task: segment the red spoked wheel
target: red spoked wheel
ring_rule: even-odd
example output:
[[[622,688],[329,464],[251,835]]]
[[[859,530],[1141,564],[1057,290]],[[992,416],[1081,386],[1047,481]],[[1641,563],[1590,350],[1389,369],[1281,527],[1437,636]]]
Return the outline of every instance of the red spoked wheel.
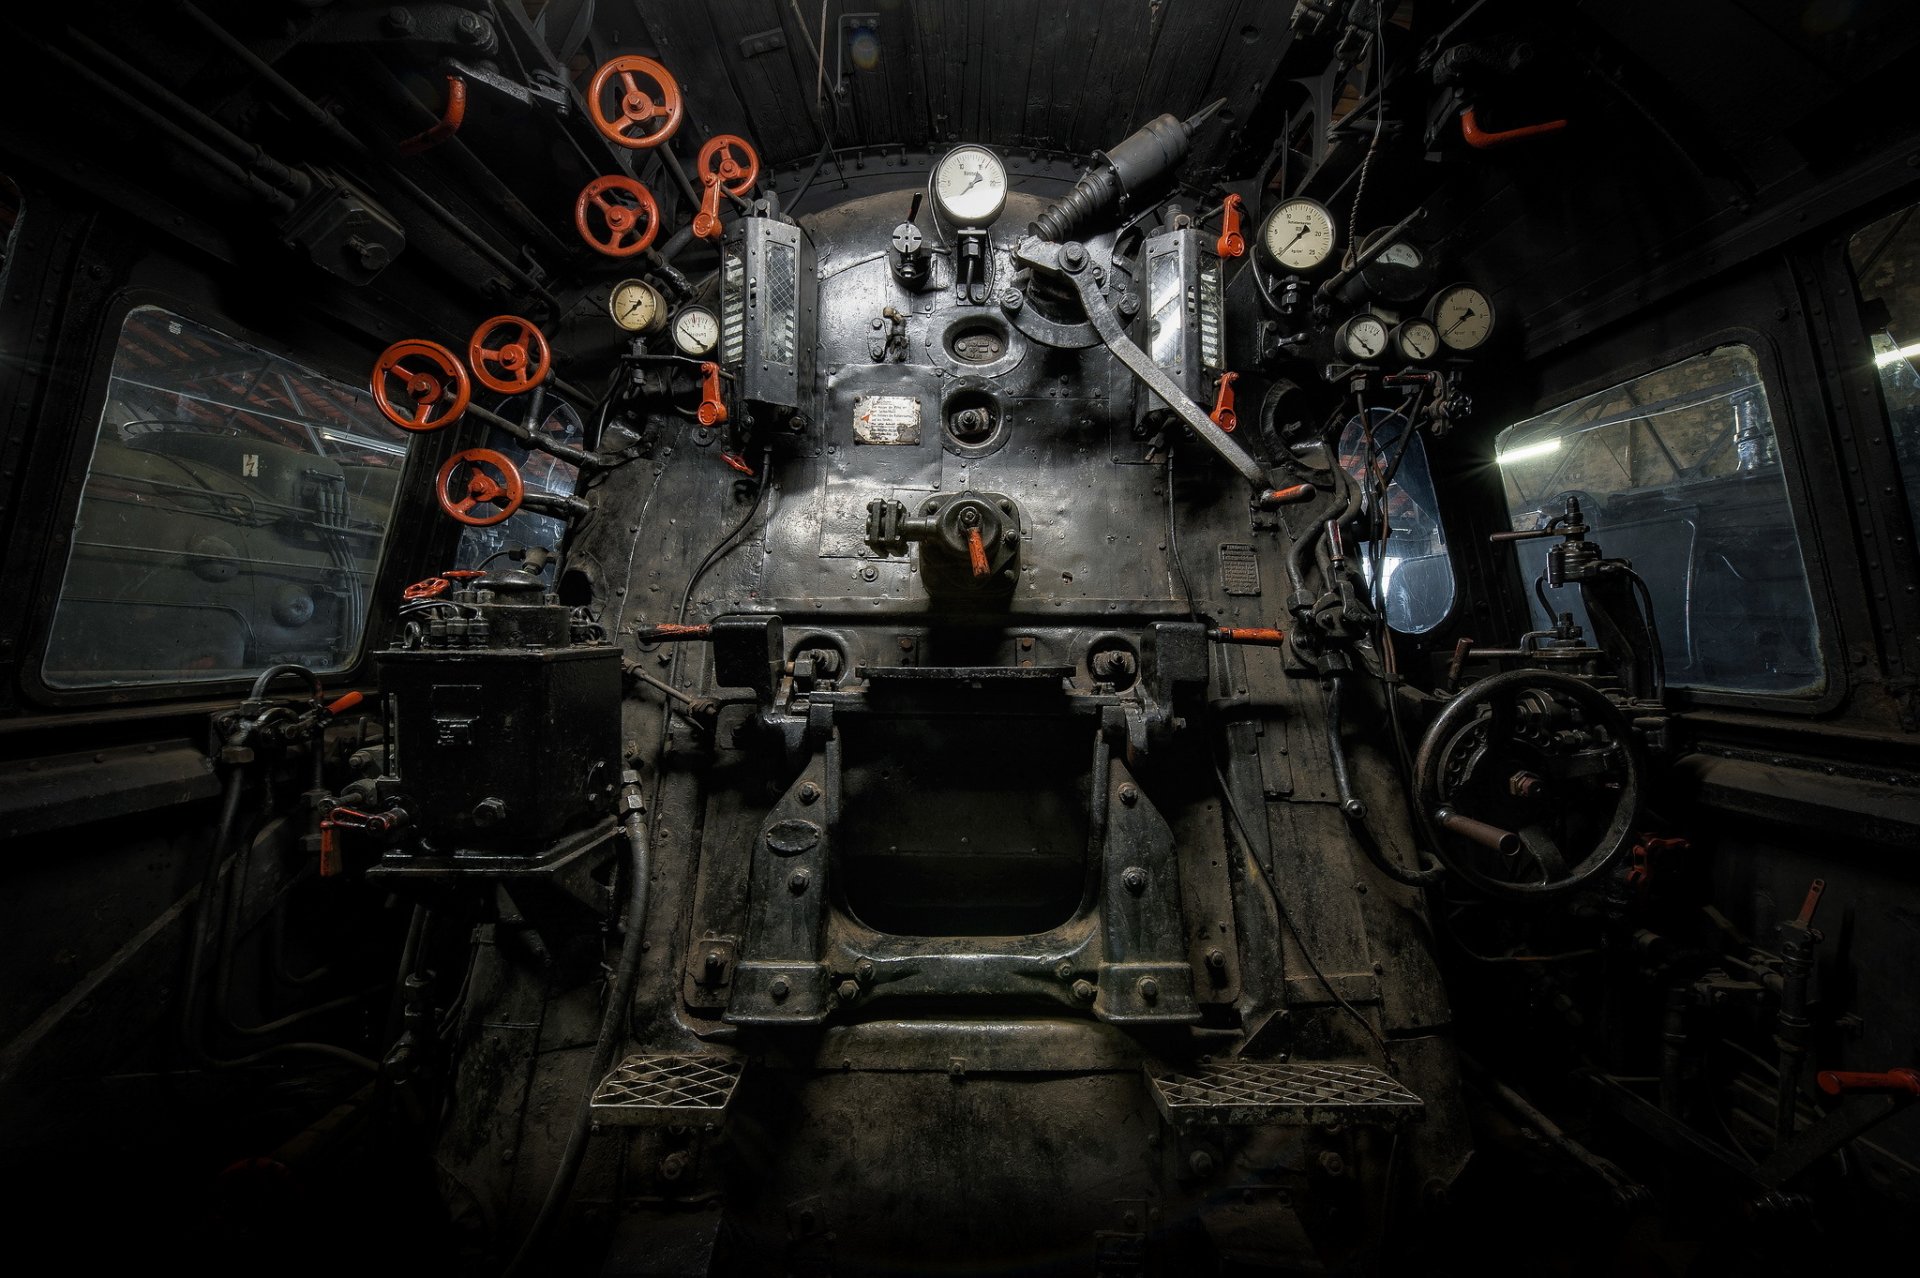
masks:
[[[651,148],[665,142],[677,132],[684,111],[680,89],[669,71],[657,61],[641,56],[617,56],[599,68],[592,80],[587,97],[588,112],[599,131],[615,143],[634,149]]]
[[[744,196],[750,191],[759,172],[760,162],[757,153],[749,142],[737,135],[721,134],[710,139],[697,154],[697,172],[702,184],[718,184],[723,191],[732,196]]]
[[[443,512],[458,522],[472,526],[489,526],[503,522],[518,510],[524,497],[523,479],[511,460],[495,450],[476,448],[457,453],[444,463],[436,478],[436,495]],[[473,514],[475,506],[492,505],[498,508],[485,515]]]
[[[615,257],[629,257],[644,251],[654,242],[659,224],[658,205],[644,185],[623,175],[610,175],[594,179],[583,188],[576,200],[575,211],[576,228],[586,243],[602,254]]]
[[[375,362],[370,387],[380,413],[393,423],[410,431],[423,432],[440,429],[458,419],[468,406],[472,389],[467,372],[453,352],[437,343],[419,339],[403,339],[386,348]]]
[[[545,335],[530,321],[514,315],[500,315],[486,320],[474,332],[469,342],[468,356],[473,375],[484,387],[503,393],[516,395],[544,382],[551,368],[551,351]]]

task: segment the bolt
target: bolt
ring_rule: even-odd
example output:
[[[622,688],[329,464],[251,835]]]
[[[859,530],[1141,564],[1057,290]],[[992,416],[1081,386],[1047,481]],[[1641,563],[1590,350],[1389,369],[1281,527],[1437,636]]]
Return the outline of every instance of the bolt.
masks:
[[[686,1170],[688,1159],[687,1151],[673,1151],[660,1162],[659,1173],[662,1179],[670,1181],[677,1180]]]
[[[786,977],[776,977],[769,983],[769,992],[776,1001],[783,1001],[790,995],[791,987]]]
[[[1146,872],[1142,867],[1133,866],[1124,869],[1121,877],[1123,886],[1130,892],[1136,895],[1143,893],[1148,883],[1148,877]]]
[[[1093,1001],[1096,995],[1096,988],[1093,983],[1083,978],[1075,981],[1072,987],[1072,992],[1075,999],[1081,1002],[1089,1003]]]
[[[1340,806],[1342,811],[1348,818],[1356,820],[1363,818],[1366,813],[1366,805],[1357,798],[1351,798],[1343,801]]]
[[[507,814],[507,804],[497,797],[487,797],[478,802],[471,813],[474,824],[483,827],[493,826],[504,820]]]
[[[1065,981],[1070,979],[1072,975],[1072,963],[1068,960],[1063,960],[1056,966],[1056,975],[1059,980]]]
[[[870,565],[862,568],[860,572],[861,578],[866,581],[871,582],[877,579],[878,573],[876,567]]]
[[[1321,1153],[1318,1160],[1321,1170],[1330,1177],[1340,1177],[1346,1172],[1344,1161],[1338,1152],[1331,1150],[1326,1150]]]
[[[817,801],[821,795],[821,790],[813,781],[802,782],[798,792],[798,798],[804,804],[811,804]]]
[[[841,981],[838,987],[838,995],[842,1002],[850,1002],[857,998],[860,992],[860,987],[857,982],[851,979]]]
[[[811,874],[807,868],[798,868],[793,871],[788,880],[789,891],[796,896],[804,894],[807,890],[810,883]]]
[[[1226,964],[1226,956],[1220,948],[1209,949],[1205,957],[1206,966],[1215,971],[1224,971]]]
[[[1204,1178],[1210,1176],[1214,1170],[1214,1161],[1209,1151],[1202,1149],[1197,1149],[1190,1155],[1189,1166],[1192,1173],[1195,1177]]]
[[[1077,272],[1085,266],[1087,257],[1084,247],[1078,242],[1069,242],[1061,247],[1058,259],[1062,267],[1069,272]]]
[[[1156,1002],[1159,994],[1157,981],[1151,977],[1141,977],[1137,983],[1137,989],[1140,996],[1143,1001],[1150,1004]]]
[[[1130,783],[1121,785],[1119,796],[1123,805],[1130,807],[1137,803],[1139,797],[1137,787]]]
[[[875,972],[875,967],[871,960],[863,958],[856,962],[854,970],[856,979],[863,984],[872,984]]]
[[[389,8],[384,16],[383,25],[390,34],[403,35],[410,33],[414,28],[414,18],[404,5],[396,5]]]

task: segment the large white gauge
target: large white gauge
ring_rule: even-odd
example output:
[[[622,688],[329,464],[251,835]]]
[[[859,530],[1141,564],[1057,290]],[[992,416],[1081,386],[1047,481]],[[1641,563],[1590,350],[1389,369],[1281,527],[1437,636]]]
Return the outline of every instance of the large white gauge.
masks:
[[[1456,351],[1470,351],[1484,343],[1490,335],[1495,321],[1494,310],[1489,300],[1481,291],[1469,284],[1462,283],[1446,287],[1437,294],[1427,308],[1426,316],[1435,325],[1440,342]]]
[[[1297,272],[1310,271],[1324,264],[1333,253],[1336,231],[1332,216],[1324,206],[1310,199],[1298,197],[1281,202],[1268,216],[1261,232],[1261,242],[1269,257],[1284,269]]]
[[[710,311],[700,306],[690,306],[681,310],[674,318],[672,326],[672,337],[676,347],[681,353],[691,357],[705,357],[713,351],[719,339],[720,329],[719,319]]]
[[[1335,340],[1337,348],[1352,359],[1363,362],[1377,358],[1386,351],[1389,341],[1389,330],[1384,320],[1370,313],[1363,313],[1348,320],[1336,331]]]
[[[1440,343],[1437,331],[1432,323],[1422,318],[1409,318],[1395,327],[1390,335],[1394,350],[1402,359],[1416,363],[1422,363],[1433,358],[1438,352]]]
[[[1004,205],[1009,185],[1005,167],[998,156],[980,145],[964,145],[949,152],[940,161],[933,173],[933,194],[939,213],[955,227],[987,227],[998,217]]]
[[[657,289],[642,280],[628,279],[615,284],[609,294],[608,309],[611,317],[622,329],[638,333],[658,331],[667,320],[667,303]]]

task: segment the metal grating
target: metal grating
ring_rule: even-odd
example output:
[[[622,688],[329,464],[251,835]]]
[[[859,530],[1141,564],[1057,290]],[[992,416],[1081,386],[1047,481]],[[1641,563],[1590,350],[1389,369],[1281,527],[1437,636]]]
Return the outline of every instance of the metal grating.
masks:
[[[740,1059],[714,1055],[636,1055],[626,1058],[597,1086],[590,1105],[596,1122],[624,1125],[688,1125],[717,1123],[723,1116],[744,1068]]]
[[[745,263],[738,253],[730,250],[722,256],[722,323],[721,362],[730,367],[737,367],[745,357]]]
[[[1310,1124],[1331,1121],[1397,1121],[1421,1111],[1423,1101],[1384,1071],[1370,1065],[1334,1062],[1301,1063],[1216,1060],[1179,1068],[1149,1063],[1145,1072],[1156,1104],[1168,1122],[1176,1126]]]
[[[1259,596],[1262,592],[1258,558],[1254,546],[1246,544],[1227,543],[1220,546],[1220,565],[1224,592],[1231,596]]]
[[[773,363],[791,365],[795,363],[798,304],[797,253],[791,245],[770,241],[766,247],[764,274],[764,357]]]

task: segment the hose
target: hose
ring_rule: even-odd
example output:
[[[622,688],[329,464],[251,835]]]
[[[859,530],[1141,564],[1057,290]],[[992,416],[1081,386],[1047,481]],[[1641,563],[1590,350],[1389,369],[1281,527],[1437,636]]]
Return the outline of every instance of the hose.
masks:
[[[631,883],[623,943],[588,1073],[588,1085],[577,1111],[553,1181],[530,1230],[505,1272],[508,1278],[525,1272],[563,1211],[585,1153],[593,1125],[591,1098],[609,1070],[616,1050],[624,1036],[620,1031],[627,1017],[642,950],[642,938],[647,913],[650,855],[644,814],[636,812],[623,825],[629,847]]]
[[[1341,811],[1347,818],[1360,847],[1374,867],[1396,882],[1413,887],[1429,887],[1437,885],[1445,875],[1445,868],[1437,866],[1422,870],[1407,870],[1389,859],[1365,823],[1366,807],[1353,791],[1348,762],[1341,736],[1342,705],[1346,675],[1335,674],[1329,677],[1326,717],[1326,733],[1332,773]]]

